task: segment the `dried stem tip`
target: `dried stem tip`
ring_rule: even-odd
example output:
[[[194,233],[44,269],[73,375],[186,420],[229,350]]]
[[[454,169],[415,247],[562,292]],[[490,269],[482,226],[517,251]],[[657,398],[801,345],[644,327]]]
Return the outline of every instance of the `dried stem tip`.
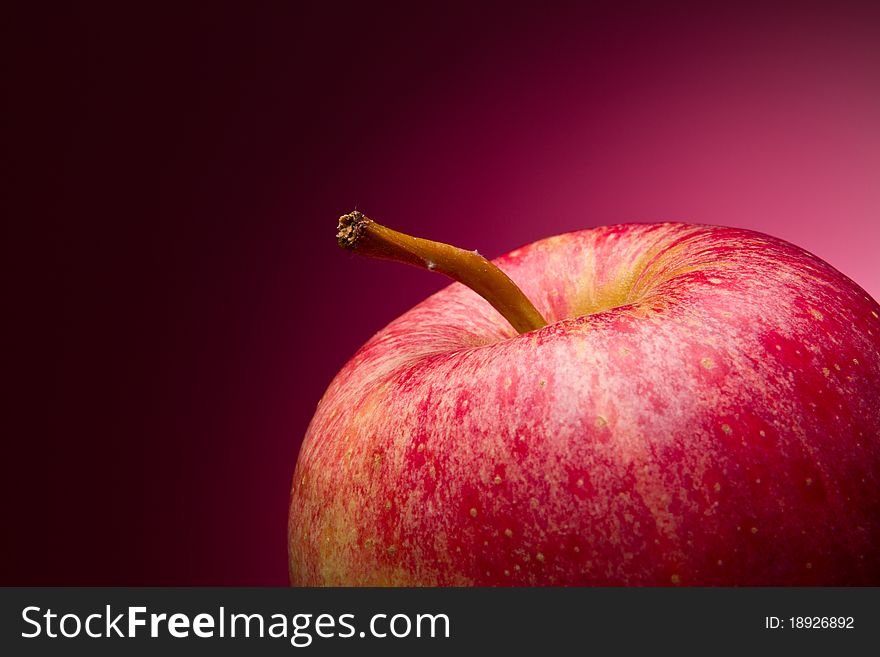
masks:
[[[336,235],[339,246],[348,250],[353,250],[363,232],[365,225],[372,222],[360,212],[354,211],[351,213],[343,215],[339,218]]]

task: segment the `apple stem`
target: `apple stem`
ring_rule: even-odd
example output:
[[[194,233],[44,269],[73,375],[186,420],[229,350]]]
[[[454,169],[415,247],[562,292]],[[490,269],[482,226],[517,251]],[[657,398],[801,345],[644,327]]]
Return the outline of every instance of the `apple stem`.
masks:
[[[521,334],[541,328],[548,323],[522,291],[503,271],[475,251],[469,251],[443,243],[410,236],[385,227],[368,218],[360,212],[354,211],[339,218],[337,241],[340,246],[357,254],[378,259],[393,260],[444,274],[468,287],[486,300]]]

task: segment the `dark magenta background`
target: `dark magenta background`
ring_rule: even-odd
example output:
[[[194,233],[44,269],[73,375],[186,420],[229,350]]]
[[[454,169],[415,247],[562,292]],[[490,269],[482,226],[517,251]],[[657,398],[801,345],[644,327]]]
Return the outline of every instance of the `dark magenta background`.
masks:
[[[14,15],[5,22],[8,158],[5,165],[7,325],[11,330],[3,456],[4,540],[0,584],[285,584],[287,490],[302,434],[327,383],[352,352],[385,323],[446,283],[425,273],[357,259],[338,250],[333,239],[336,216],[355,207],[392,226],[495,255],[550,234],[621,221],[683,220],[750,227],[785,238],[815,252],[880,297],[880,12],[869,3],[786,4],[603,2],[553,5],[442,4],[427,10],[418,3],[355,8],[331,3],[270,5],[248,10],[212,3],[118,8],[99,4]]]

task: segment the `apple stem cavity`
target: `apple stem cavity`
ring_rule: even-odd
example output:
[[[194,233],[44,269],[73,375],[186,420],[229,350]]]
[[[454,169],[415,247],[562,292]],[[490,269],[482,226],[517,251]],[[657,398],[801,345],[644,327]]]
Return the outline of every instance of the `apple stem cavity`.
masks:
[[[337,242],[343,248],[363,256],[400,262],[444,274],[468,287],[487,301],[521,334],[545,327],[547,322],[520,288],[499,268],[475,251],[469,251],[443,243],[406,235],[376,223],[357,210],[340,217],[337,229]]]

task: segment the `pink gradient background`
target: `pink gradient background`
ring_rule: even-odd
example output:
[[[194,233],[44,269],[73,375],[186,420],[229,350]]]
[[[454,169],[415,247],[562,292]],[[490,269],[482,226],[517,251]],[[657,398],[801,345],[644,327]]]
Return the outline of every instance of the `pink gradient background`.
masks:
[[[4,496],[8,555],[0,561],[0,584],[285,584],[288,485],[301,439],[318,399],[334,374],[367,337],[447,281],[388,263],[368,263],[337,250],[333,238],[336,216],[355,207],[393,227],[496,255],[548,235],[607,223],[676,220],[747,227],[781,237],[814,252],[880,298],[880,6],[873,3],[659,3],[603,2],[507,7],[503,4],[351,7],[327,4],[236,10],[220,5],[159,10],[92,5],[39,16],[16,15],[6,78],[12,86],[13,163],[5,177],[13,203],[11,233],[13,355]]]

